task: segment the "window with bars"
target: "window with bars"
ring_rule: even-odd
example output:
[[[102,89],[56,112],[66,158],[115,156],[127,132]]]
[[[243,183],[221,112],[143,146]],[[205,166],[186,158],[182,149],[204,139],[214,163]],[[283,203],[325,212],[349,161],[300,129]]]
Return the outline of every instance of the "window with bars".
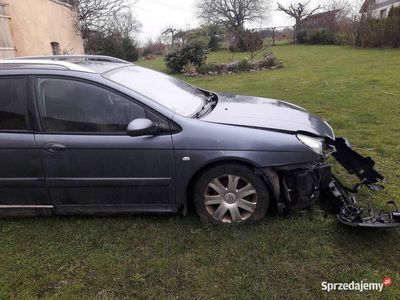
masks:
[[[10,28],[10,18],[11,17],[7,16],[6,9],[6,5],[1,3],[0,4],[0,58],[15,57],[15,47],[14,49]]]

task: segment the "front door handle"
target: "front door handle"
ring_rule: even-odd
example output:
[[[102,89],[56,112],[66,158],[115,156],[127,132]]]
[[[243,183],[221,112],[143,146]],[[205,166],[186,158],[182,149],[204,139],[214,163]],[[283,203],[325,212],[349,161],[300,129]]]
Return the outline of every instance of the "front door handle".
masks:
[[[45,146],[45,150],[50,153],[58,153],[66,150],[67,149],[65,145],[57,143],[52,143]]]

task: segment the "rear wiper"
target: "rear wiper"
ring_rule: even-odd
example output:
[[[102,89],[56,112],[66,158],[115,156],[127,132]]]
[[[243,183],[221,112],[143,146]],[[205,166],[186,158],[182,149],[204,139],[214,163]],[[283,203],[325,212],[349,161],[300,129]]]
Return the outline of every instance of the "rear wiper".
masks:
[[[204,103],[204,104],[199,111],[194,114],[192,118],[197,119],[198,119],[209,113],[216,105],[218,101],[218,97],[217,94],[213,93],[209,93],[210,96],[209,97]]]

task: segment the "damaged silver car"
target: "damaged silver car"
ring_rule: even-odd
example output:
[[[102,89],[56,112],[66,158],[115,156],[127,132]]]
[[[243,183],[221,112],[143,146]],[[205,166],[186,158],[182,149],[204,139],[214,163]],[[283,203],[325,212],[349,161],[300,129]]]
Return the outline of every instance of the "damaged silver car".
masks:
[[[400,213],[393,201],[388,203],[393,209],[385,214],[363,209],[358,205],[354,195],[363,186],[375,191],[382,189],[383,176],[374,169],[374,161],[355,152],[344,138],[337,138],[328,123],[298,106],[280,100],[216,93],[193,86],[177,79],[115,58],[100,56],[53,56],[21,58],[0,61],[0,189],[0,216],[57,215],[99,215],[153,213],[186,213],[192,205],[203,221],[214,223],[248,224],[262,219],[271,207],[285,214],[309,208],[319,201],[324,202],[344,225],[368,227],[400,227]],[[326,159],[332,155],[348,172],[358,177],[361,183],[350,188],[341,183],[332,173]]]

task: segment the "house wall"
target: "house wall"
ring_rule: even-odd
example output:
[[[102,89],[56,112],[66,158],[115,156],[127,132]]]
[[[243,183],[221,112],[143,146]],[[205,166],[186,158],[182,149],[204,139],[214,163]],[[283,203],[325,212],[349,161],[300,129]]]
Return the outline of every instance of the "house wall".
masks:
[[[397,7],[395,6],[400,6],[400,0],[375,0],[375,4],[373,6],[372,15],[377,18],[383,17],[387,17],[388,14],[392,6]]]
[[[0,59],[4,58],[13,57],[15,56],[15,47],[14,49],[10,28],[10,19],[6,14],[5,10],[5,6],[0,3]]]
[[[53,54],[51,43],[55,42],[59,43],[61,52],[67,52],[70,54],[84,54],[83,41],[75,26],[76,14],[69,5],[60,2],[56,0],[0,0],[0,2],[7,3],[6,12],[10,19],[11,36],[13,40],[13,44],[16,49],[16,56],[21,56],[44,55]]]

